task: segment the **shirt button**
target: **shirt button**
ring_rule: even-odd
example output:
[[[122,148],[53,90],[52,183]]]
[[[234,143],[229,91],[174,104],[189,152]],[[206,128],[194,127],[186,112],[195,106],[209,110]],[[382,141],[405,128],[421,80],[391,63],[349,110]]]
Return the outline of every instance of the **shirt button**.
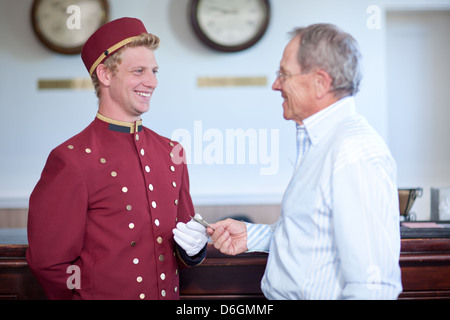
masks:
[[[129,229],[132,229],[130,230],[134,229],[135,226],[134,223],[130,223],[129,225]]]
[[[146,166],[145,169],[146,172],[149,173],[151,172],[149,171],[151,171],[149,166]]]
[[[149,184],[149,189],[150,191],[154,191],[154,186],[151,184]]]
[[[152,207],[155,208],[157,207],[156,201],[152,201]]]
[[[136,280],[137,280],[138,283],[141,283],[143,280],[144,279],[140,276],[138,276]]]
[[[132,241],[130,245],[131,247],[135,247],[136,245],[136,241]]]
[[[173,166],[171,166],[170,169],[172,172],[175,172],[175,167]]]
[[[145,151],[146,150],[142,149],[141,148],[140,153],[143,157],[145,155]]]
[[[137,135],[136,133],[135,137],[136,141],[139,141],[140,138],[138,133]]]
[[[138,258],[134,258],[133,260],[133,264],[137,265],[139,263],[139,259]]]
[[[128,188],[127,187],[123,187],[122,190],[123,193],[127,193],[128,192]]]
[[[158,237],[157,240],[158,243],[161,244],[163,240],[162,237]]]
[[[166,276],[164,273],[160,273],[162,274],[160,276],[161,280],[165,280]]]
[[[160,221],[157,219],[156,218],[154,222],[156,226],[159,226],[160,225]]]
[[[164,260],[164,255],[160,255],[159,258],[159,259],[162,263]]]
[[[163,290],[162,289],[161,294],[164,298],[166,296],[166,292],[167,291]]]
[[[143,294],[139,294],[141,295],[139,296],[141,300],[145,299],[145,294],[141,293]]]

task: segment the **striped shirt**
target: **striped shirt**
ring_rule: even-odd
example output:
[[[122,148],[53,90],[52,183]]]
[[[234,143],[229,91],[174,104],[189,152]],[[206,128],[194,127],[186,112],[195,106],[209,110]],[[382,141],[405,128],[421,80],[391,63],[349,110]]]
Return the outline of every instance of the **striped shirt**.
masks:
[[[402,290],[399,262],[400,244],[398,196],[396,182],[396,165],[384,142],[363,117],[355,112],[354,98],[347,97],[304,120],[302,125],[297,125],[297,160],[292,179],[283,198],[280,219],[273,225],[247,224],[247,244],[249,251],[269,251],[268,263],[261,284],[265,296],[270,299],[396,299]]]

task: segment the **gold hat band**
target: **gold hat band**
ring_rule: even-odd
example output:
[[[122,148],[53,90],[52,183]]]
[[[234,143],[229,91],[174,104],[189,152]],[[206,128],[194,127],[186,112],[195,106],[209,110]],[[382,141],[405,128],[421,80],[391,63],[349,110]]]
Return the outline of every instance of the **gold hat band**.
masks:
[[[89,73],[90,73],[91,77],[94,71],[101,62],[109,55],[113,53],[120,48],[131,42],[137,38],[138,38],[138,36],[134,36],[129,38],[125,39],[111,47],[104,51],[100,56],[94,63],[90,69]]]

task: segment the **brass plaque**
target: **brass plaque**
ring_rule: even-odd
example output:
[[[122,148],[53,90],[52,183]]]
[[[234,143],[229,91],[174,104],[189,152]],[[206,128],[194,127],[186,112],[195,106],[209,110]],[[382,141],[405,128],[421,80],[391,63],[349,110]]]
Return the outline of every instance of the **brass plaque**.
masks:
[[[232,87],[267,86],[267,77],[201,77],[197,79],[197,87]],[[38,90],[56,90],[60,89],[71,90],[94,90],[91,79],[87,78],[76,78],[72,79],[42,79],[38,81]]]
[[[201,77],[197,79],[197,87],[236,87],[259,86],[267,86],[267,77],[261,77]]]
[[[55,90],[59,89],[72,90],[94,90],[94,88],[91,79],[87,78],[76,78],[72,79],[54,79],[38,80],[38,90]]]

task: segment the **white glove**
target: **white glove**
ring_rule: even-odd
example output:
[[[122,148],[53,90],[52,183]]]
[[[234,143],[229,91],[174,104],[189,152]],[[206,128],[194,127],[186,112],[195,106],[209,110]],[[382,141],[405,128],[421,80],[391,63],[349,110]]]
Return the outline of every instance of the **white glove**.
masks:
[[[178,245],[185,250],[188,256],[194,256],[200,252],[208,241],[209,237],[206,231],[206,228],[197,222],[192,219],[187,223],[179,222],[173,230],[174,238]],[[202,219],[201,214],[196,214],[196,218]]]

